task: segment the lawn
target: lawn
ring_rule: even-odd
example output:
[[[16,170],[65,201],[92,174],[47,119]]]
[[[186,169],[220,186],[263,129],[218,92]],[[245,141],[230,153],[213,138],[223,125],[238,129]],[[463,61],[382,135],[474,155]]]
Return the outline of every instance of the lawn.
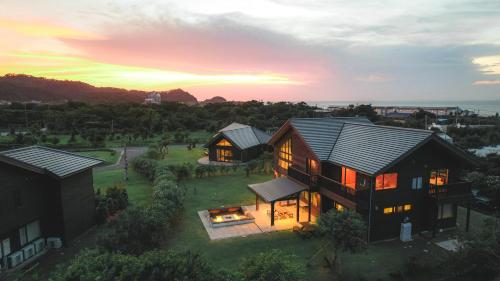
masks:
[[[151,202],[152,186],[148,180],[131,169],[129,169],[129,181],[127,182],[124,181],[124,172],[121,168],[116,170],[100,171],[94,172],[94,186],[96,190],[100,188],[103,192],[107,187],[110,187],[116,184],[120,184],[124,186],[127,190],[130,204],[139,205],[137,206],[149,204]]]
[[[200,145],[190,150],[188,150],[186,145],[170,145],[168,148],[168,155],[166,155],[165,159],[161,160],[162,161],[172,165],[187,163],[192,163],[190,164],[196,165],[198,159],[204,156],[204,148]]]
[[[87,151],[78,151],[74,152],[76,153],[83,156],[91,157],[100,159],[104,161],[106,165],[115,164],[117,161],[120,155],[120,153],[113,150],[91,150]]]

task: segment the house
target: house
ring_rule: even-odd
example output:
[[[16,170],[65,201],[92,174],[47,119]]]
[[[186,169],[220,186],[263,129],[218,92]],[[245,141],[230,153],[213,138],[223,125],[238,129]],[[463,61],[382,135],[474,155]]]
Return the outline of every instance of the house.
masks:
[[[369,241],[399,237],[402,222],[409,222],[413,233],[429,230],[434,231],[455,226],[457,221],[457,205],[461,204],[469,206],[471,195],[471,185],[467,182],[461,182],[462,169],[476,163],[470,155],[441,138],[431,131],[374,125],[366,118],[355,118],[294,118],[287,121],[271,138],[268,143],[274,147],[274,159],[275,179],[264,183],[248,185],[258,198],[271,204],[271,214],[276,211],[275,203],[284,200],[299,199],[296,218],[299,222],[299,208],[308,208],[308,221],[331,209],[342,211],[346,209],[358,212],[365,220],[368,226],[367,237]],[[467,208],[467,228],[471,209]],[[271,215],[271,226],[275,218]]]
[[[144,104],[161,104],[161,94],[156,92],[153,92],[148,94],[144,101]]]
[[[0,178],[2,179],[0,187],[0,262],[1,268],[14,267],[38,253],[42,252],[45,247],[45,239],[59,242],[66,243],[84,232],[94,225],[95,217],[95,202],[93,185],[92,168],[102,163],[101,160],[82,156],[67,152],[39,146],[32,146],[23,148],[0,152]]]
[[[245,162],[257,158],[264,151],[268,149],[267,141],[271,138],[268,134],[256,128],[250,126],[237,123],[233,123],[222,129],[215,134],[205,146],[208,150],[209,161],[226,162]]]

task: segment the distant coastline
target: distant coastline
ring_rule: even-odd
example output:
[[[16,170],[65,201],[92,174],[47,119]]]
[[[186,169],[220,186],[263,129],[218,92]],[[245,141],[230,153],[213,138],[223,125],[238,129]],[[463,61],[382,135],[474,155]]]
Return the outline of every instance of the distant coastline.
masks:
[[[468,110],[477,113],[482,116],[490,116],[500,112],[500,99],[498,100],[465,101],[392,101],[310,101],[306,104],[322,108],[326,108],[329,106],[347,106],[351,104],[371,104],[375,106],[417,106],[428,107],[432,106],[439,107],[458,107],[464,110]]]

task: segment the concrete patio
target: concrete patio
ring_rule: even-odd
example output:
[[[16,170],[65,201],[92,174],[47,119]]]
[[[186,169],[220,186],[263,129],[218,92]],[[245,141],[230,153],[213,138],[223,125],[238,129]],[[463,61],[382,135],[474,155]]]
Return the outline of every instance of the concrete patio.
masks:
[[[241,237],[268,232],[287,230],[291,230],[294,226],[298,226],[295,215],[296,207],[295,205],[289,206],[276,206],[276,209],[285,212],[293,214],[293,217],[281,218],[275,219],[275,225],[271,227],[270,220],[271,220],[270,213],[270,204],[265,204],[261,203],[259,206],[259,211],[255,210],[255,205],[246,206],[242,206],[243,210],[251,214],[255,219],[254,223],[228,226],[213,228],[209,221],[209,214],[207,210],[197,212],[211,240],[216,240],[235,237]],[[307,214],[307,208],[301,206],[300,213],[300,222],[307,222],[308,219]],[[316,221],[316,217],[312,216],[311,221]]]

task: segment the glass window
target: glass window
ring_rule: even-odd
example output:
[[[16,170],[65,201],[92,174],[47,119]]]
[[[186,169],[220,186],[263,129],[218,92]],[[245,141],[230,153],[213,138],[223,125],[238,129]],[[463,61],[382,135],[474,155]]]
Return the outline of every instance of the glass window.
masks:
[[[432,171],[430,177],[429,183],[432,185],[439,186],[448,184],[448,169],[437,169],[439,170]]]
[[[453,206],[453,204],[449,203],[445,204],[438,205],[438,211],[437,218],[440,219],[445,219],[454,217]]]
[[[230,147],[232,146],[230,142],[225,139],[223,139],[217,143],[217,146],[226,146]]]
[[[11,252],[11,248],[10,239],[4,239],[0,245],[0,248],[2,248],[2,254],[5,256],[9,255]]]
[[[415,177],[413,178],[412,179],[411,188],[414,190],[418,190],[422,188],[422,177]]]
[[[24,246],[27,242],[26,227],[23,227],[19,229],[19,234],[20,242],[21,246]]]
[[[30,242],[40,237],[41,235],[40,224],[38,220],[31,223],[26,226],[27,232],[27,238],[28,242]]]
[[[392,189],[397,188],[397,173],[385,173],[387,174],[383,174],[376,177],[376,182],[375,189],[377,190]]]
[[[217,154],[217,161],[222,162],[229,162],[233,160],[233,154],[232,150],[226,149],[218,149],[216,150]]]
[[[335,203],[335,207],[337,211],[342,212],[345,210],[345,207],[342,205],[338,203]]]
[[[390,214],[394,213],[394,207],[387,207],[383,209],[383,213],[386,214]]]
[[[289,169],[288,168],[292,163],[292,151],[291,153],[292,147],[291,140],[289,137],[288,139],[284,141],[281,145],[279,149],[278,156],[278,166],[285,170]]]
[[[404,211],[410,211],[412,209],[412,205],[410,204],[405,204],[404,207]]]
[[[350,188],[355,189],[356,183],[356,171],[345,167],[342,167],[341,176],[341,183],[346,186]]]

